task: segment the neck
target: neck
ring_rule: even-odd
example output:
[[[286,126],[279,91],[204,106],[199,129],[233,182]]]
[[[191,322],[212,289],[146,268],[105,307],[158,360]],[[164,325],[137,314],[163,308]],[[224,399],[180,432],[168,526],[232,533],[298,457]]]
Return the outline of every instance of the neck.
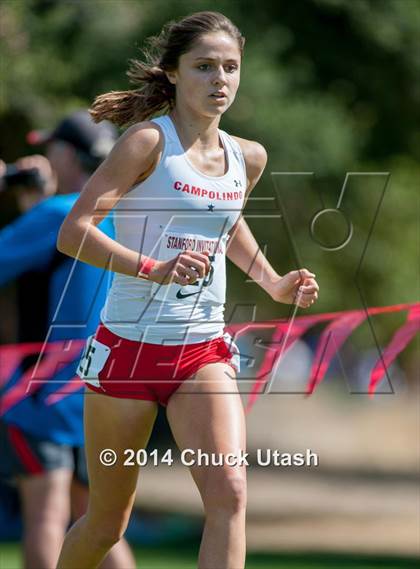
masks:
[[[220,121],[220,116],[212,117],[206,117],[192,113],[190,109],[187,109],[177,106],[169,114],[175,125],[184,147],[186,150],[192,147],[204,150],[211,150],[220,147],[219,141],[218,128]]]

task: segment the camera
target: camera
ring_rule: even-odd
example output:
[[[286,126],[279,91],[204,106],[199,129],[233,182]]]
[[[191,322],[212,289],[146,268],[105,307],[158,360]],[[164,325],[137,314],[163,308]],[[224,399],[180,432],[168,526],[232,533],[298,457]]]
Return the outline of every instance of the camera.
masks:
[[[45,185],[45,181],[37,168],[23,169],[19,168],[14,164],[7,164],[5,173],[0,179],[0,184],[3,191],[20,187],[42,191]]]

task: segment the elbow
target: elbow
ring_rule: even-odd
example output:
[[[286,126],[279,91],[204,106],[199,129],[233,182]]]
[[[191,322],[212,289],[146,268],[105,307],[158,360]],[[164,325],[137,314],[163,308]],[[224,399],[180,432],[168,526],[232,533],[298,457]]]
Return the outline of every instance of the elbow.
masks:
[[[61,226],[57,237],[56,246],[59,252],[69,256],[74,257],[74,255],[72,243],[74,243],[74,236],[72,239],[72,232],[66,219]]]

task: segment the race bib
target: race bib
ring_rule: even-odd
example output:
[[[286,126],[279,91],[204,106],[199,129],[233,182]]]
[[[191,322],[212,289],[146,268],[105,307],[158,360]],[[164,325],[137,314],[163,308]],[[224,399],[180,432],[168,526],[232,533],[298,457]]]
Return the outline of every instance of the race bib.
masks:
[[[181,252],[188,250],[200,253],[209,250],[210,271],[204,278],[196,280],[194,284],[182,286],[176,283],[165,285],[158,283],[153,283],[151,290],[153,298],[162,301],[190,303],[205,302],[224,304],[226,296],[226,271],[225,264],[226,244],[229,237],[226,233],[219,238],[209,238],[202,235],[176,232],[168,230],[164,233],[161,240],[158,259],[162,261],[173,259]]]
[[[97,341],[94,336],[90,336],[87,340],[86,346],[80,360],[76,373],[85,383],[89,383],[96,387],[101,387],[98,376],[104,367],[111,351],[109,347]]]

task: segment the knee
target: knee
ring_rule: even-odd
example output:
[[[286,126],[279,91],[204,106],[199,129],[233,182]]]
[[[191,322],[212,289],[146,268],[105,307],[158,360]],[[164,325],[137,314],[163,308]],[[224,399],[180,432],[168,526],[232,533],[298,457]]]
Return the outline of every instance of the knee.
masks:
[[[125,532],[119,532],[118,528],[112,527],[103,527],[97,529],[92,537],[99,548],[108,551],[117,543],[119,542]]]
[[[98,519],[88,514],[85,516],[88,529],[89,540],[90,539],[95,542],[96,546],[102,549],[109,550],[117,543],[118,543],[124,534],[128,524],[128,520],[114,516],[111,514],[105,518]]]
[[[247,494],[246,479],[244,475],[224,473],[216,476],[208,482],[203,496],[204,506],[206,514],[213,514],[232,515],[246,509]]]

